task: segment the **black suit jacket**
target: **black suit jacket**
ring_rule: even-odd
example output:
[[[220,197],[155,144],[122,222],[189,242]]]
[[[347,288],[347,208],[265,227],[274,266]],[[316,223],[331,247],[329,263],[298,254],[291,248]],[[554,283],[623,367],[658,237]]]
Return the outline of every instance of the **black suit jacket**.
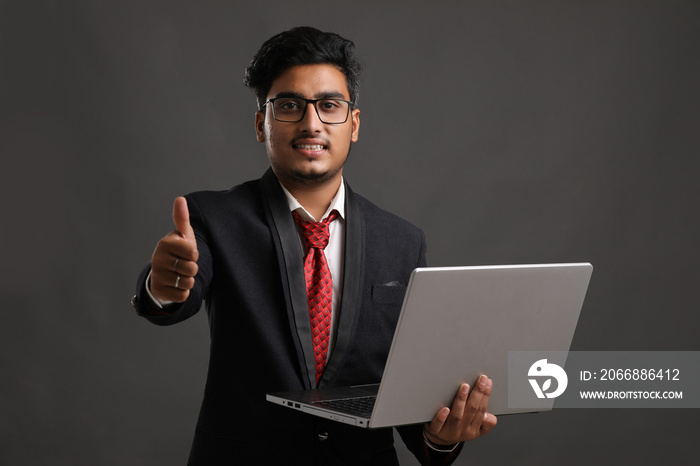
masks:
[[[284,193],[271,169],[261,178],[221,192],[197,192],[186,196],[199,250],[199,271],[188,301],[162,311],[152,304],[145,291],[146,267],[138,281],[135,310],[156,325],[174,324],[195,314],[205,299],[211,331],[211,352],[205,393],[190,457],[189,465],[274,464],[332,465],[337,464],[397,464],[391,429],[367,430],[314,417],[266,402],[265,393],[314,388],[314,366],[303,269],[304,255]],[[374,383],[380,381],[409,277],[414,268],[425,265],[425,239],[422,230],[376,206],[346,187],[346,238],[343,293],[337,316],[338,331],[320,386]],[[455,455],[436,454],[424,446],[421,425],[398,428],[405,442],[423,464],[445,464]]]

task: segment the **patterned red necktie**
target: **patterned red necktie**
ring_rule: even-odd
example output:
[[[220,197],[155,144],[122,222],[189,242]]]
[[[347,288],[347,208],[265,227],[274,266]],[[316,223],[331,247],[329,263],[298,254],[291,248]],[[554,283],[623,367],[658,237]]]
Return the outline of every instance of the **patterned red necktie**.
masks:
[[[307,251],[304,264],[305,277],[314,352],[317,386],[326,364],[331,327],[332,295],[332,280],[324,252],[329,240],[329,224],[339,216],[338,212],[334,210],[321,222],[310,222],[302,220],[296,211],[292,212],[293,217],[302,230],[304,243]]]

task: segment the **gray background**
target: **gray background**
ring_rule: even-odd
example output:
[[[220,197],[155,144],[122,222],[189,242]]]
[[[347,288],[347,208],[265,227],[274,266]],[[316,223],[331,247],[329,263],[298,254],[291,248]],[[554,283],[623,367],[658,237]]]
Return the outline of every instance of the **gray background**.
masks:
[[[4,465],[183,465],[189,449],[204,384],[209,337],[204,314],[171,328],[158,328],[135,316],[129,304],[137,272],[149,259],[156,241],[172,228],[170,215],[173,197],[196,189],[223,189],[262,174],[267,164],[263,147],[254,140],[252,95],[241,84],[243,69],[264,39],[288,27],[304,24],[335,31],[354,40],[366,67],[360,101],[362,128],[345,174],[355,190],[425,229],[431,265],[590,261],[596,266],[573,346],[577,350],[698,350],[699,309],[697,156],[699,148],[700,2],[685,1],[591,1],[351,2],[117,1],[46,1],[0,0],[0,104],[2,321],[0,328],[0,462]],[[545,414],[503,417],[493,434],[469,444],[458,464],[583,464],[627,461],[638,464],[681,463],[696,455],[698,426],[696,410],[560,410]]]

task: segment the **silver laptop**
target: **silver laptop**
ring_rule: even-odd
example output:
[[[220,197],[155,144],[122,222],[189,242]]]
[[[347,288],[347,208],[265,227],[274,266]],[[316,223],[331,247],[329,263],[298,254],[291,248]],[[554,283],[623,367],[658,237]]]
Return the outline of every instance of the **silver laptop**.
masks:
[[[572,340],[592,272],[591,263],[554,264],[421,268],[415,269],[411,276],[381,382],[373,385],[325,388],[305,391],[267,394],[267,401],[314,415],[366,428],[375,428],[429,422],[443,406],[450,406],[461,384],[465,382],[473,387],[480,375],[485,374],[494,381],[488,411],[497,415],[547,410],[552,408],[508,408],[508,351],[568,351]]]

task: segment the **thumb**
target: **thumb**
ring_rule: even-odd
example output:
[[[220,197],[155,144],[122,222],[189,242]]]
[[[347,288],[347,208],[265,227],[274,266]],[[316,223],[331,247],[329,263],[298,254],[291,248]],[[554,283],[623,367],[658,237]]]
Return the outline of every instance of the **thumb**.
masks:
[[[183,197],[177,197],[174,202],[173,211],[173,222],[178,233],[185,239],[194,239],[194,232],[190,224],[190,220],[188,207],[186,199]]]

